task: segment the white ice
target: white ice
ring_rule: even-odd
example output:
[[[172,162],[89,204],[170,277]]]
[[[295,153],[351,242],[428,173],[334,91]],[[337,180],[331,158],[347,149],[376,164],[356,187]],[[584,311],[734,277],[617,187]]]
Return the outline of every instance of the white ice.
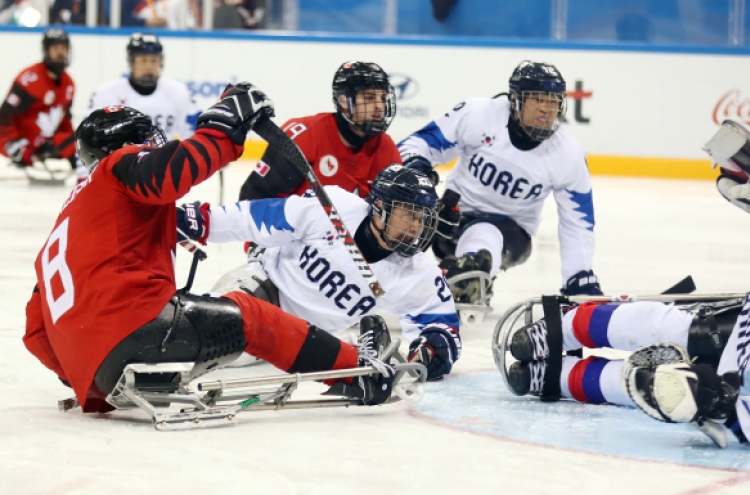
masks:
[[[506,392],[493,362],[490,341],[495,322],[506,306],[525,298],[556,292],[561,284],[554,202],[549,200],[530,261],[497,277],[492,314],[480,325],[462,327],[464,353],[449,379],[427,385],[423,402],[415,406],[400,403],[381,407],[248,413],[233,427],[167,433],[155,432],[146,416],[136,411],[84,416],[79,410],[59,414],[56,402],[71,393],[23,347],[24,309],[34,283],[33,262],[72,186],[49,188],[29,186],[24,178],[3,166],[0,175],[0,443],[0,494],[42,494],[155,493],[370,494],[524,494],[528,493],[625,494],[702,494],[747,493],[750,488],[750,452],[733,443],[723,453],[687,426],[659,424],[636,410],[569,403],[543,404],[533,398],[515,398]],[[593,177],[597,241],[595,270],[606,293],[657,293],[690,273],[702,292],[740,292],[750,290],[750,217],[722,199],[711,182]],[[194,290],[205,291],[221,274],[244,261],[240,245],[208,246],[209,259],[200,265]],[[240,162],[226,169],[227,202],[233,201],[252,164]],[[194,189],[186,198],[218,202],[218,181],[214,179]],[[266,364],[247,369],[222,371],[225,375],[268,374],[277,372]],[[178,281],[185,281],[191,256],[184,252],[178,254]],[[324,387],[310,383],[300,393],[312,395]]]

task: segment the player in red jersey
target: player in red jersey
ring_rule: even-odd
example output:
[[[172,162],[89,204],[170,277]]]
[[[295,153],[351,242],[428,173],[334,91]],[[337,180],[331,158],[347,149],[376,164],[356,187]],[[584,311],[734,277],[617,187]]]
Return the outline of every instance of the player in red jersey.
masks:
[[[273,112],[273,104],[263,93],[247,82],[226,90],[219,102],[199,116],[196,133],[186,140],[165,142],[164,134],[146,115],[126,107],[109,107],[93,112],[76,130],[76,143],[81,160],[92,173],[70,193],[35,263],[37,283],[27,307],[27,325],[24,343],[29,351],[73,388],[84,412],[104,412],[113,408],[106,400],[128,363],[193,362],[207,369],[223,364],[222,358],[244,350],[291,373],[349,368],[378,359],[371,348],[354,347],[271,305],[242,292],[231,292],[220,298],[192,295],[175,289],[174,260],[177,240],[175,201],[240,155],[247,134],[258,118]],[[380,375],[347,387],[347,394],[368,404],[388,399],[391,380]]]
[[[25,69],[16,77],[6,98],[0,109],[0,153],[10,158],[12,162],[20,167],[32,165],[34,158],[59,158],[71,160],[71,166],[75,168],[75,152],[74,131],[71,121],[70,111],[75,91],[74,81],[65,70],[69,63],[70,41],[64,29],[52,28],[46,31],[42,41],[44,60]]]
[[[291,119],[281,127],[298,145],[323,185],[336,185],[363,198],[369,194],[371,184],[380,171],[389,165],[402,162],[399,152],[390,136],[386,132],[396,113],[395,93],[386,73],[378,64],[362,62],[348,62],[341,65],[334,76],[333,85],[333,96],[336,112]],[[276,149],[268,148],[264,154],[256,169],[243,184],[240,195],[240,200],[276,197],[292,194],[302,194],[310,187],[302,174],[283,156]]]

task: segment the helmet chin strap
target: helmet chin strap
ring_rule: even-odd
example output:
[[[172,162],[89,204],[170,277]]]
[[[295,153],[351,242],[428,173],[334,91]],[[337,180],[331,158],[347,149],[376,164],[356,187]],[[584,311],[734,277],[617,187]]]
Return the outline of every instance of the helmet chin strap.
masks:
[[[337,125],[338,130],[345,140],[355,148],[361,148],[369,140],[374,136],[367,136],[369,135],[361,136],[357,135],[352,129],[352,125],[356,125],[339,112],[336,112],[334,115]]]

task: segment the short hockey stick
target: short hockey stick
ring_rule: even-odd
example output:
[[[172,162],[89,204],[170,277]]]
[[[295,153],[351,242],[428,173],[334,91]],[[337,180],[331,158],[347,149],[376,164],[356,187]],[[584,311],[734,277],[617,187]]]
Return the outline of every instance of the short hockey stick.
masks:
[[[272,146],[279,150],[305,177],[312,188],[338,234],[343,239],[351,257],[376,298],[382,296],[384,292],[374,273],[361,253],[352,236],[346,227],[319,180],[302,153],[292,139],[287,136],[281,129],[268,118],[261,118],[252,129]]]

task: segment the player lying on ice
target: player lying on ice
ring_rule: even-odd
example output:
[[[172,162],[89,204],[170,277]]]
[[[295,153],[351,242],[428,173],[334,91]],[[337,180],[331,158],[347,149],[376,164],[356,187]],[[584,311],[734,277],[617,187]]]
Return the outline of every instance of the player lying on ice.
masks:
[[[457,303],[487,305],[489,300],[488,290],[480,291],[479,285],[492,286],[490,281],[498,272],[523,263],[530,257],[532,246],[531,237],[538,230],[544,201],[552,193],[557,204],[563,288],[564,295],[601,294],[598,281],[592,270],[595,240],[592,189],[584,151],[568,127],[562,124],[566,106],[566,83],[556,67],[550,64],[524,61],[513,72],[510,79],[508,98],[474,98],[461,103],[400,143],[399,147],[405,166],[423,171],[438,181],[433,167],[459,158],[447,180],[446,187],[460,194],[460,224],[452,238],[436,237],[433,249],[445,270]],[[453,280],[466,272],[485,272],[480,279]]]
[[[586,402],[636,405],[649,415],[662,421],[695,423],[721,446],[727,445],[722,430],[716,426],[722,424],[732,431],[741,443],[748,445],[750,429],[750,296],[681,307],[648,301],[625,303],[590,302],[567,307],[562,317],[562,351],[606,347],[637,352],[627,361],[591,357],[584,359],[569,355],[563,356],[559,384],[563,396]],[[727,200],[750,213],[750,136],[744,128],[731,121],[726,121],[704,148],[723,169],[717,181],[717,189]],[[511,337],[509,351],[516,360],[507,371],[508,384],[517,395],[542,393],[546,380],[554,379],[547,374],[549,353],[547,321],[541,320],[520,329]]]
[[[326,191],[365,259],[385,290],[385,294],[376,300],[317,198],[294,196],[288,198],[242,201],[233,205],[209,209],[209,205],[196,203],[178,208],[178,228],[189,237],[202,243],[209,242],[251,241],[266,249],[264,256],[225,274],[212,290],[219,293],[239,288],[278,305],[285,311],[332,332],[344,331],[377,309],[384,309],[399,317],[404,337],[409,340],[411,358],[418,356],[427,367],[429,379],[439,379],[450,372],[461,351],[458,319],[449,287],[436,263],[422,251],[434,234],[440,202],[431,181],[419,171],[392,164],[378,174],[366,200],[335,186],[325,186]]]
[[[222,358],[244,350],[290,373],[351,368],[367,364],[388,371],[378,359],[377,351],[383,332],[374,324],[374,338],[364,338],[359,348],[341,341],[322,330],[242,291],[228,293],[219,298],[198,296],[176,291],[174,265],[176,241],[176,200],[241,155],[246,135],[259,118],[273,116],[273,105],[263,92],[246,82],[225,90],[220,100],[199,117],[196,133],[187,140],[166,142],[163,132],[145,115],[130,108],[113,106],[92,112],[76,130],[77,150],[92,174],[71,192],[35,262],[37,283],[27,307],[27,325],[24,342],[28,350],[73,389],[84,412],[106,412],[114,408],[105,400],[130,363],[196,362],[206,369],[222,364]],[[388,400],[392,378],[382,373],[362,377],[343,387],[333,384],[341,394],[373,404]],[[260,208],[272,209],[275,205],[262,202]]]

